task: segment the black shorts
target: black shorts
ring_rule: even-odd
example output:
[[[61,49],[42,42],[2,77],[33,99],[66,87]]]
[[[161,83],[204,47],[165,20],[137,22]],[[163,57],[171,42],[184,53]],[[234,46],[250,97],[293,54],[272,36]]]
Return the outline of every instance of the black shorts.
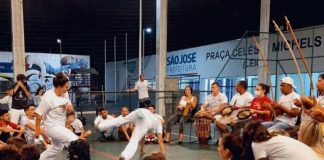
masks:
[[[139,108],[147,108],[148,105],[151,104],[150,99],[148,98],[143,99],[145,100],[139,100]]]

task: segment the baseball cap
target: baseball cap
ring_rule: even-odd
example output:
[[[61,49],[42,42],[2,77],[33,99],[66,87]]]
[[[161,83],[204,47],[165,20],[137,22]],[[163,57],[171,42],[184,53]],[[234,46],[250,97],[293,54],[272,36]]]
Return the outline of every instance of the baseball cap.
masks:
[[[290,77],[285,77],[281,79],[281,82],[287,84],[291,85],[295,90],[296,88],[296,86],[294,86],[294,83],[292,78]]]

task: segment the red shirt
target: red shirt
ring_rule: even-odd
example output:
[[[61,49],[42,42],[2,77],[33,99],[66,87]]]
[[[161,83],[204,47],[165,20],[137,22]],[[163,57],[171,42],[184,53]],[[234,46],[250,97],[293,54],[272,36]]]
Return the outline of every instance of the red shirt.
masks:
[[[264,102],[270,103],[271,104],[272,102],[270,98],[266,96],[262,96],[264,97],[257,97],[252,100],[250,108],[255,110],[266,111],[264,110],[269,110],[268,108],[263,106]],[[256,114],[252,115],[252,119],[254,120],[271,121],[272,115],[271,117],[272,113],[271,113],[270,115],[266,115]]]
[[[13,129],[18,129],[19,126],[16,124],[12,122],[8,122],[8,125]],[[6,127],[7,126],[5,122],[1,120],[0,123],[0,127]]]

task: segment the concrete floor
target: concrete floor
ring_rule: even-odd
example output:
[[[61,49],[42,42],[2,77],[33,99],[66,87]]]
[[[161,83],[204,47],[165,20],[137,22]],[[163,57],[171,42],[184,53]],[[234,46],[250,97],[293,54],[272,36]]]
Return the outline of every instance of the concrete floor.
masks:
[[[216,144],[215,146],[216,141],[215,139],[211,140],[209,145],[201,145],[197,143],[189,143],[190,123],[186,123],[185,126],[185,136],[183,141],[183,145],[177,145],[177,139],[178,125],[174,126],[173,129],[172,140],[169,144],[165,144],[167,160],[178,160],[181,158],[188,160],[218,160],[220,159],[216,150]],[[86,126],[87,129],[91,129],[94,133],[88,139],[90,143],[91,151],[91,160],[116,160],[127,144],[127,142],[122,142],[117,140],[113,142],[100,142],[97,140],[98,134],[93,128],[92,121],[93,123],[93,116],[87,116],[88,123]],[[145,152],[150,153],[155,151],[159,151],[159,144],[147,144],[145,147]],[[61,152],[63,153],[58,154],[56,160],[62,160],[66,159],[66,151]],[[132,160],[142,160],[139,150],[138,151]],[[194,130],[192,132],[192,137],[191,141],[196,140]],[[212,137],[214,137],[213,134],[213,129],[212,132]]]

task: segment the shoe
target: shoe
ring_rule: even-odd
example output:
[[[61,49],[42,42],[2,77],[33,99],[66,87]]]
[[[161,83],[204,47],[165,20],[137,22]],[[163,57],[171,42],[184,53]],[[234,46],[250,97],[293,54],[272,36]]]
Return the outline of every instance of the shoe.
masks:
[[[170,141],[163,140],[164,143],[169,143]]]
[[[100,137],[97,139],[101,142],[105,142],[107,140],[105,138],[101,137]]]
[[[181,145],[184,143],[182,141],[178,141],[178,144]]]
[[[105,139],[108,141],[115,141],[116,138],[112,135],[110,136],[109,136]]]

